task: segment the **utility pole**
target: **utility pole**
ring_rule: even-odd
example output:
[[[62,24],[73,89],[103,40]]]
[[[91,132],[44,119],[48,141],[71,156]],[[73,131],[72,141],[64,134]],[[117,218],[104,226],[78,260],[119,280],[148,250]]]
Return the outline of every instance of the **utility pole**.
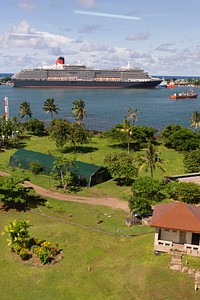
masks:
[[[8,121],[9,117],[9,110],[8,101],[8,97],[5,97],[4,100],[4,104],[5,116],[5,120]]]

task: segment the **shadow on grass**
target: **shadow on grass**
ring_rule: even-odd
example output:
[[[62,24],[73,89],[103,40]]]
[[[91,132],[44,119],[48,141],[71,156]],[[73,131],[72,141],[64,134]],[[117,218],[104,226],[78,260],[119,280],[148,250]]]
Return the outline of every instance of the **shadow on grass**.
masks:
[[[91,153],[95,151],[99,150],[99,149],[95,147],[83,146],[76,146],[76,148],[72,147],[66,147],[62,149],[62,153],[84,153],[82,154],[87,153]]]
[[[31,209],[36,208],[40,206],[45,206],[45,204],[47,201],[47,200],[39,196],[33,195],[29,195],[24,203],[12,201],[2,203],[0,207],[0,209],[7,212],[8,211],[11,209],[15,209],[15,210],[20,212],[21,211],[26,211]]]
[[[133,179],[121,178],[118,178],[114,179],[114,182],[116,182],[116,185],[121,186],[131,186],[134,181]]]
[[[109,145],[109,147],[115,149],[113,148],[117,149],[120,149],[124,151],[124,150],[126,151],[128,147],[126,143],[122,143],[120,144],[115,144]],[[141,149],[143,145],[138,143],[130,143],[130,150],[138,151],[141,150]]]
[[[39,206],[45,206],[47,201],[47,200],[40,196],[36,195],[29,195],[29,196],[26,203],[26,209],[28,210],[33,208],[37,208]]]
[[[17,149],[24,148],[26,145],[26,143],[21,141],[12,142],[10,141],[8,142],[7,142],[2,146],[7,150],[13,149]]]
[[[29,134],[33,136],[43,137],[48,136],[49,136],[48,132],[44,131],[32,132],[30,130]]]

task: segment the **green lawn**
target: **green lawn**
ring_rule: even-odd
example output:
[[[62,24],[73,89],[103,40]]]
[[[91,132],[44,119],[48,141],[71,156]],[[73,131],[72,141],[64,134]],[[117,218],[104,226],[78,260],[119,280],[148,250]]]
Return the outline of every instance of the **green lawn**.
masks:
[[[114,147],[112,143],[109,140],[96,136],[87,144],[81,145],[81,152],[74,153],[71,151],[70,144],[67,144],[66,151],[69,151],[63,154],[70,159],[74,159],[89,163],[92,163],[98,165],[103,165],[106,154],[113,152],[118,152],[123,151],[118,147]],[[130,187],[126,187],[118,186],[114,180],[110,180],[108,181],[90,188],[85,187],[80,193],[80,195],[95,197],[106,195],[123,199],[127,200],[131,192]],[[166,148],[161,145],[159,148],[161,155],[167,162],[166,169],[164,173],[158,169],[155,170],[155,178],[162,179],[166,175],[172,175],[184,173],[183,162],[183,155],[171,149]],[[49,137],[45,136],[40,137],[32,136],[30,140],[26,140],[26,144],[25,149],[40,152],[57,156],[61,154],[56,147],[55,144]],[[34,183],[42,186],[48,188],[54,188],[55,182],[48,176],[41,175],[37,176],[33,175],[29,172],[25,172],[30,179]],[[17,150],[13,149],[11,150],[7,150],[0,155],[0,170],[12,171],[9,167],[9,159],[12,154]],[[149,173],[142,172],[138,175],[143,176],[148,176],[151,174]],[[137,152],[133,152],[133,155],[137,155]]]
[[[1,254],[0,263],[1,276],[0,280],[1,300],[36,300],[40,299],[47,300],[53,299],[64,300],[98,300],[109,299],[113,300],[156,299],[199,299],[199,292],[194,292],[194,279],[185,274],[169,270],[170,256],[166,254],[159,256],[153,256],[153,244],[154,234],[147,231],[151,228],[139,226],[129,228],[124,225],[126,214],[121,210],[113,211],[104,207],[95,207],[76,203],[64,202],[48,199],[47,205],[24,212],[16,212],[12,210],[7,212],[0,211],[0,231],[3,231],[4,226],[15,219],[22,220],[29,220],[33,226],[30,230],[31,236],[49,240],[54,244],[58,243],[63,250],[64,258],[58,263],[52,266],[36,266],[29,262],[23,262],[11,253],[7,246],[6,236],[1,236],[0,249]],[[96,220],[98,213],[104,222],[97,226]],[[135,237],[133,234],[146,233]],[[42,212],[44,216],[36,214]]]
[[[30,230],[31,236],[51,241],[53,246],[58,243],[63,250],[64,258],[58,263],[52,266],[35,266],[31,261],[23,262],[10,251],[6,242],[6,236],[0,236],[0,267],[1,273],[0,282],[1,300],[36,300],[40,299],[47,300],[55,299],[60,300],[125,300],[144,300],[199,299],[199,292],[194,292],[194,279],[185,274],[169,270],[170,256],[166,254],[159,256],[153,256],[153,245],[154,235],[151,228],[147,226],[138,226],[126,227],[125,222],[127,215],[123,210],[113,210],[107,207],[97,206],[92,206],[84,204],[47,199],[44,205],[24,212],[17,212],[13,210],[6,212],[0,210],[0,231],[3,231],[4,226],[15,219],[20,220],[29,220],[33,226]],[[120,148],[114,149],[107,140],[95,137],[90,143],[83,147],[82,153],[69,153],[65,155],[71,159],[75,159],[102,166],[105,155],[112,151],[120,151]],[[90,188],[84,188],[80,195],[86,195],[98,197],[105,195],[115,196],[127,200],[131,188],[117,186],[115,181],[111,180]],[[163,157],[169,161],[164,174],[159,171],[155,173],[155,178],[163,178],[163,175],[183,173],[182,155],[174,151],[159,146]],[[26,143],[26,149],[54,155],[59,155],[54,143],[47,137],[33,137]],[[24,170],[32,182],[48,188],[54,188],[54,182],[50,177],[42,175],[36,176]],[[5,171],[14,172],[13,168],[9,168],[9,157],[17,150],[6,150],[0,157],[0,169]],[[141,173],[142,177],[147,173]],[[99,225],[98,220],[102,221]]]

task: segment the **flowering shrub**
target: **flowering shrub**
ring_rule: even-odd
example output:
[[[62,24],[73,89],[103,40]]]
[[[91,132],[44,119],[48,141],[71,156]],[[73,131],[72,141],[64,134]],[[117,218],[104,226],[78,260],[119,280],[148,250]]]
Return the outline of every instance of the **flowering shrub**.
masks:
[[[29,253],[29,249],[27,248],[21,248],[21,249],[19,253],[19,257],[20,256],[22,260],[28,260],[30,256]]]
[[[60,252],[60,251],[57,244],[55,249],[49,241],[42,241],[39,239],[34,238],[30,238],[27,230],[31,225],[28,224],[28,221],[18,221],[14,220],[16,221],[10,222],[8,226],[5,226],[5,232],[3,232],[3,234],[7,233],[9,234],[8,245],[11,246],[11,250],[20,256],[22,260],[26,260],[32,257],[33,254],[35,254],[42,264],[50,264],[56,257]]]
[[[41,244],[41,245],[35,248],[34,247],[34,252],[39,259],[43,264],[47,264],[51,263],[52,257],[52,247],[50,242],[46,241],[42,243]]]

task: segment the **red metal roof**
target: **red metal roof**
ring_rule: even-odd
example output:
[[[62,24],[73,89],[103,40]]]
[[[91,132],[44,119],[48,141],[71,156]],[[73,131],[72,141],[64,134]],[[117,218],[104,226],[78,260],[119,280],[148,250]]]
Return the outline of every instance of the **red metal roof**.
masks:
[[[174,202],[176,203],[159,204],[155,206],[154,211],[150,225],[150,226],[155,227],[170,229],[174,230],[185,231],[200,233],[200,207],[199,207],[181,202]]]

